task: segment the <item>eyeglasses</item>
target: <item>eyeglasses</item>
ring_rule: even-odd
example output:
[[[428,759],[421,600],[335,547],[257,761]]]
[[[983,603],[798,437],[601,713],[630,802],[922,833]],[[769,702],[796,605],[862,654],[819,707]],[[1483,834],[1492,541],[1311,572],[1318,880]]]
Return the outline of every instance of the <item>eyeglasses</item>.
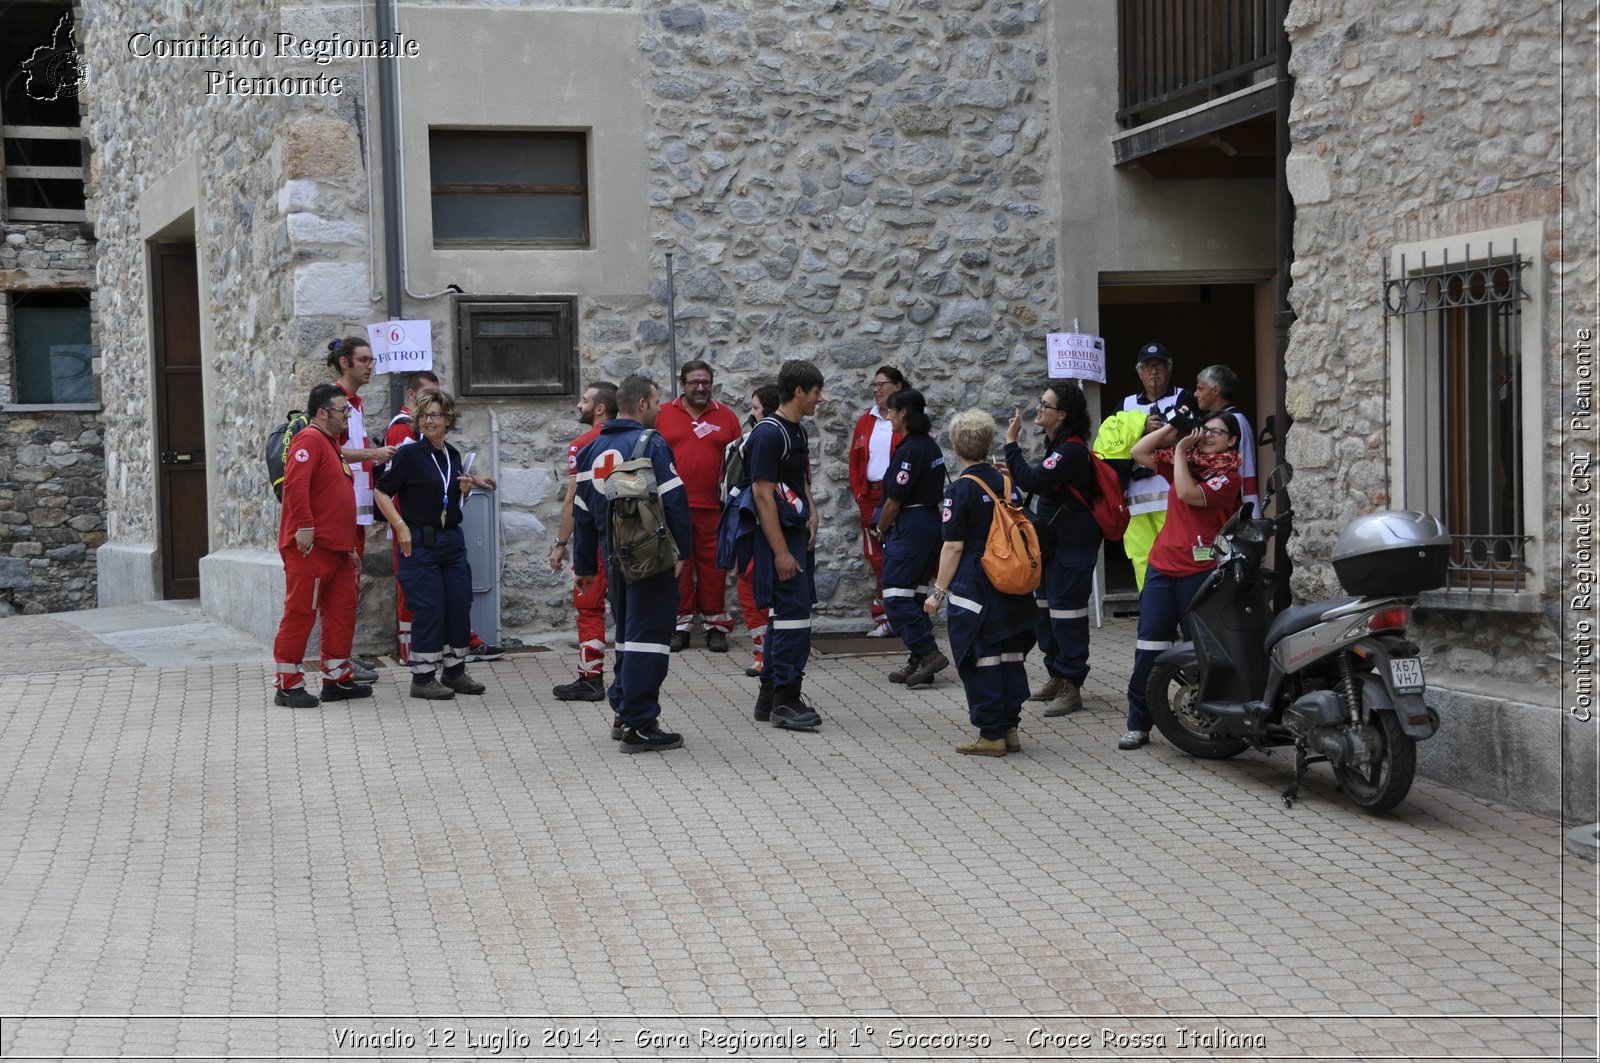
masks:
[[[870,387],[873,390],[877,390],[882,388],[895,386],[892,381],[881,381],[875,380],[871,382]]]
[[[1045,410],[1061,412],[1062,408],[1058,406],[1051,405],[1043,402],[1036,403],[1036,408],[1040,410]]]
[[[690,380],[684,383],[685,388],[698,390],[709,389],[713,387],[713,382],[708,380],[706,381]]]
[[[1230,435],[1229,431],[1225,428],[1217,427],[1205,426],[1200,429],[1201,433],[1209,437],[1226,437]]]
[[[328,411],[343,416],[347,416],[351,408],[347,403],[346,405],[330,406],[325,407]]]
[[[451,419],[448,415],[440,412],[430,412],[419,415],[418,421],[443,420],[447,421]]]

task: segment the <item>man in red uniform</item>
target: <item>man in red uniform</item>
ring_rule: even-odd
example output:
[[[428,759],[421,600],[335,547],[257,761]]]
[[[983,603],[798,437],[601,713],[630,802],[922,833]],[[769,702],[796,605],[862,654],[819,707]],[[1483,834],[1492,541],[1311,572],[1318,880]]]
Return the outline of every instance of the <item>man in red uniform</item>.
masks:
[[[679,581],[679,604],[676,628],[669,647],[676,652],[688,647],[697,613],[705,626],[707,650],[725,654],[733,621],[726,609],[726,571],[715,566],[717,533],[721,510],[721,485],[723,458],[727,445],[741,437],[741,424],[734,410],[712,399],[713,373],[708,362],[692,359],[680,369],[681,396],[660,408],[656,428],[672,449],[676,467],[687,492],[693,532],[693,558],[686,558]]]
[[[575,682],[555,686],[551,693],[559,700],[601,701],[606,697],[603,675],[606,642],[605,635],[607,592],[605,568],[602,558],[593,577],[576,585],[573,592],[573,603],[578,614],[579,666]],[[587,386],[577,406],[580,422],[592,427],[572,442],[567,451],[569,481],[556,541],[551,548],[549,559],[552,570],[559,572],[565,560],[567,547],[574,530],[574,503],[579,473],[577,466],[577,455],[595,439],[616,410],[617,385],[607,381],[598,381]]]
[[[276,669],[275,705],[300,708],[316,707],[320,701],[305,689],[302,665],[311,629],[319,615],[321,619],[321,701],[331,701],[370,697],[371,687],[353,682],[349,656],[354,632],[356,607],[357,525],[353,474],[337,444],[349,415],[349,405],[340,386],[326,383],[313,388],[306,407],[313,419],[289,443],[283,490],[279,540],[286,582],[284,611],[274,646]]]
[[[375,365],[374,356],[366,337],[351,336],[330,342],[326,360],[334,375],[334,384],[343,392],[349,407],[344,433],[339,439],[343,455],[352,472],[355,500],[356,546],[357,562],[353,576],[359,598],[361,563],[364,553],[367,528],[373,523],[375,510],[372,470],[373,463],[385,463],[394,455],[391,446],[371,447],[365,424],[363,406],[358,391],[373,377]],[[357,680],[369,682],[376,678],[373,661],[351,658]]]
[[[413,409],[421,395],[440,391],[440,381],[436,374],[427,370],[418,370],[407,377],[404,405],[389,423],[384,440],[385,446],[393,450],[415,441],[419,436],[413,417]],[[403,589],[399,581],[399,551],[394,551],[393,555],[396,577],[396,596],[399,661],[402,666],[408,664],[410,651],[413,616],[406,602]],[[467,662],[490,661],[502,659],[506,655],[502,646],[485,643],[473,630],[467,654]],[[476,488],[497,489],[494,477],[473,472],[471,476]],[[381,467],[373,470],[374,482],[381,474]]]
[[[870,383],[874,404],[857,420],[848,454],[848,467],[851,492],[858,505],[862,532],[862,551],[874,574],[877,590],[870,611],[873,627],[866,633],[871,637],[883,637],[892,633],[882,602],[882,547],[870,533],[883,500],[882,479],[888,468],[890,455],[901,439],[893,430],[886,416],[884,405],[889,395],[908,384],[899,369],[886,365],[877,369]]]

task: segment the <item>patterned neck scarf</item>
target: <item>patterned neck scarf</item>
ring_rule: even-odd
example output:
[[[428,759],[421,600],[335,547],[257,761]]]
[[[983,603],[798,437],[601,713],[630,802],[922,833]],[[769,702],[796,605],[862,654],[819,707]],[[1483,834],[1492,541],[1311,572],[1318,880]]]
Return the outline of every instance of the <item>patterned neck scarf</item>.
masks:
[[[1188,462],[1191,472],[1197,475],[1203,474],[1210,475],[1238,470],[1242,463],[1242,456],[1237,449],[1216,453],[1206,453],[1192,448],[1189,453]],[[1175,447],[1158,451],[1154,456],[1155,461],[1175,464]]]

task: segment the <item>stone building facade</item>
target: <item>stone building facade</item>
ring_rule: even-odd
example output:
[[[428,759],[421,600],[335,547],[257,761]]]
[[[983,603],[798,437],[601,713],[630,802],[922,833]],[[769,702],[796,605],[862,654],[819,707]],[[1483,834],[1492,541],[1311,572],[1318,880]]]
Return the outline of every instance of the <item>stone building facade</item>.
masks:
[[[1296,82],[1288,174],[1296,208],[1293,302],[1297,316],[1287,357],[1288,407],[1297,420],[1292,451],[1299,481],[1317,485],[1297,495],[1296,590],[1312,597],[1338,593],[1327,557],[1338,531],[1355,515],[1383,508],[1418,508],[1441,514],[1461,541],[1462,567],[1450,589],[1424,596],[1416,616],[1434,703],[1445,711],[1445,727],[1423,753],[1500,768],[1497,796],[1514,802],[1556,772],[1566,709],[1574,815],[1593,808],[1594,728],[1576,701],[1574,638],[1594,619],[1593,605],[1574,593],[1574,512],[1591,497],[1571,475],[1571,456],[1595,451],[1594,420],[1579,417],[1575,342],[1596,320],[1595,99],[1591,74],[1580,74],[1574,57],[1594,54],[1594,12],[1567,11],[1561,3],[1419,2],[1400,10],[1367,0],[1293,3],[1288,21]],[[1473,437],[1498,440],[1498,454],[1474,450]]]
[[[95,552],[105,540],[104,458],[98,384],[99,361],[91,346],[96,247],[82,202],[81,130],[75,71],[59,67],[46,71],[30,57],[54,58],[53,37],[70,53],[70,31],[57,25],[72,7],[60,2],[7,12],[8,34],[0,52],[8,76],[0,117],[5,126],[6,151],[0,179],[0,616],[88,608],[97,602]]]
[[[848,430],[870,400],[864,384],[880,363],[900,365],[940,412],[981,405],[1001,415],[1034,398],[1045,377],[1044,336],[1072,325],[1094,330],[1099,270],[1271,263],[1263,242],[1236,223],[1259,194],[1208,188],[1213,222],[1197,221],[1176,189],[1141,200],[1150,229],[1108,234],[1105,212],[1063,192],[1061,170],[1090,169],[1101,186],[1145,180],[1112,173],[1106,152],[1062,150],[1063,136],[1108,136],[1111,106],[1086,111],[1075,101],[1083,86],[1059,75],[1069,63],[1108,87],[1115,79],[1114,28],[1015,0],[894,0],[832,5],[673,5],[633,0],[583,10],[564,3],[400,6],[398,27],[419,53],[399,62],[404,318],[432,320],[437,370],[450,391],[461,385],[460,305],[489,295],[571,299],[580,379],[617,378],[640,367],[671,388],[665,255],[673,254],[677,358],[707,357],[718,370],[718,399],[737,405],[786,358],[813,358],[830,380],[812,434],[824,524],[818,570],[823,614],[860,615],[871,592],[847,493]],[[260,480],[260,438],[325,372],[319,354],[328,339],[384,318],[381,217],[373,202],[386,160],[376,141],[373,64],[340,60],[324,65],[273,55],[274,36],[372,38],[371,12],[354,6],[237,5],[222,19],[198,6],[110,3],[93,8],[84,34],[92,85],[93,194],[105,248],[100,275],[117,279],[115,307],[99,321],[101,346],[121,352],[106,368],[108,497],[115,522],[101,556],[103,601],[137,600],[157,592],[161,529],[151,426],[149,244],[175,238],[196,247],[208,463],[201,597],[215,614],[264,635],[274,624],[276,506]],[[437,130],[580,130],[585,140],[591,233],[581,249],[458,247],[434,239],[428,149]],[[468,400],[459,436],[479,449],[500,440],[503,623],[558,629],[567,624],[566,582],[542,561],[558,507],[563,447],[578,431],[566,397]],[[212,67],[240,77],[341,76],[344,93],[292,97],[207,94]],[[152,41],[190,40],[200,31],[266,42],[265,58],[164,59]],[[367,610],[360,643],[379,649],[390,636],[380,589]],[[369,423],[387,420],[387,397],[375,384],[367,396]],[[382,546],[368,552],[375,574],[387,563]]]

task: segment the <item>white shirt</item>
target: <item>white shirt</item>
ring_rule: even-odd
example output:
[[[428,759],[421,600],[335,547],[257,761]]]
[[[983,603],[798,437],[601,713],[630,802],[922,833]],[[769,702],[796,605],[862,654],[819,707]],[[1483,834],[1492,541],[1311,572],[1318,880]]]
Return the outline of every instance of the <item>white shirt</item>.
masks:
[[[893,429],[891,424],[881,412],[876,403],[870,412],[876,419],[869,440],[869,453],[866,470],[868,482],[881,482],[886,474],[891,457]]]

